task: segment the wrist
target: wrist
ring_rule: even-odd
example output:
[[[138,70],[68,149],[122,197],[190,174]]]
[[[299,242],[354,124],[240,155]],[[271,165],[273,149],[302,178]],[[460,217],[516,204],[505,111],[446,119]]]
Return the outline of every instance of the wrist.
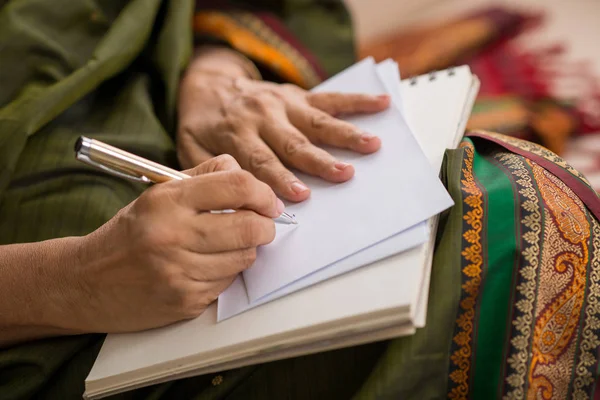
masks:
[[[226,76],[234,79],[241,77],[257,80],[262,79],[260,72],[253,62],[237,51],[221,46],[200,46],[195,49],[193,57],[186,72],[202,71],[211,73],[217,75]]]
[[[83,302],[74,301],[82,298],[78,286],[78,261],[82,238],[70,237],[39,242],[9,245],[0,247],[0,279],[2,283],[2,293],[0,293],[0,346],[7,343],[16,342],[50,336],[85,333],[77,329],[75,321],[77,313],[73,306],[84,307]]]
[[[46,327],[51,330],[62,331],[66,334],[84,333],[79,329],[77,321],[81,308],[86,307],[86,300],[81,288],[82,267],[81,262],[81,255],[84,251],[83,247],[84,237],[68,237],[64,238],[51,240],[39,243],[41,247],[38,254],[41,259],[40,265],[45,269],[46,273],[37,275],[37,279],[33,276],[34,285],[42,295],[38,297],[40,304],[36,307],[37,313],[33,309],[31,314],[36,318],[31,323]]]

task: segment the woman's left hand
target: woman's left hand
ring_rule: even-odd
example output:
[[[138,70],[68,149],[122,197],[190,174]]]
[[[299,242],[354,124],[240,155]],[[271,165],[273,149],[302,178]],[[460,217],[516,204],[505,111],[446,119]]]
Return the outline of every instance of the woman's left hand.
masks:
[[[286,166],[291,167],[332,182],[343,182],[354,176],[354,168],[341,160],[336,159],[315,144],[335,146],[366,154],[377,151],[381,145],[380,139],[358,129],[353,125],[335,118],[339,115],[363,113],[375,113],[386,109],[390,103],[388,96],[373,96],[360,94],[310,93],[294,85],[278,84],[250,79],[239,69],[225,67],[221,70],[206,68],[201,64],[191,65],[181,81],[179,103],[178,155],[183,168],[191,168],[214,156],[226,153],[232,155],[241,166],[272,187],[278,195],[292,201],[303,201],[309,196],[310,191]],[[232,61],[224,57],[223,62]]]

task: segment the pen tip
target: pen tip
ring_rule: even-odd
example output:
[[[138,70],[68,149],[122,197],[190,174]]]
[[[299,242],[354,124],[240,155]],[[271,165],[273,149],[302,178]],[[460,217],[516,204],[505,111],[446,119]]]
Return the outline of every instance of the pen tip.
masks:
[[[295,215],[292,214],[292,215],[286,212],[284,212],[281,216],[287,220],[289,224],[298,224],[297,219],[296,221]]]

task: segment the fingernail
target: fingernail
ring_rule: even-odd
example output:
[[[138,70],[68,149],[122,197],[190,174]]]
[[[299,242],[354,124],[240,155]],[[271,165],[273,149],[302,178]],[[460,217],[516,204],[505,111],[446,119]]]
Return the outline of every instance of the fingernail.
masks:
[[[292,190],[297,194],[300,194],[308,190],[308,188],[304,185],[298,182],[294,182],[291,186]]]
[[[350,166],[350,164],[343,162],[338,162],[334,164],[334,167],[339,170],[342,171],[345,169]]]
[[[376,136],[369,134],[362,134],[361,137],[361,141],[367,143],[376,137]]]
[[[285,206],[283,202],[278,197],[277,199],[277,213],[280,215],[284,212],[285,208]]]
[[[381,100],[387,100],[389,99],[389,95],[378,95],[377,98]]]

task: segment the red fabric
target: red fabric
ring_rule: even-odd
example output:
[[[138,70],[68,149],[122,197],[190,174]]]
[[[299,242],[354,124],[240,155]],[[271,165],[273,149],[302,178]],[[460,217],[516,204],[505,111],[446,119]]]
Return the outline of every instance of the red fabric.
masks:
[[[547,48],[543,48],[530,51],[522,49],[512,40],[504,40],[499,43],[484,49],[474,56],[463,60],[481,80],[480,96],[492,96],[515,95],[528,102],[544,101],[551,99],[562,106],[564,110],[572,115],[576,121],[573,134],[584,134],[600,132],[600,78],[591,72],[585,64],[565,64],[565,53],[567,48],[563,45],[557,44]],[[575,98],[561,98],[560,94],[553,91],[554,84],[562,79],[568,79],[587,89],[586,93],[581,93]]]

